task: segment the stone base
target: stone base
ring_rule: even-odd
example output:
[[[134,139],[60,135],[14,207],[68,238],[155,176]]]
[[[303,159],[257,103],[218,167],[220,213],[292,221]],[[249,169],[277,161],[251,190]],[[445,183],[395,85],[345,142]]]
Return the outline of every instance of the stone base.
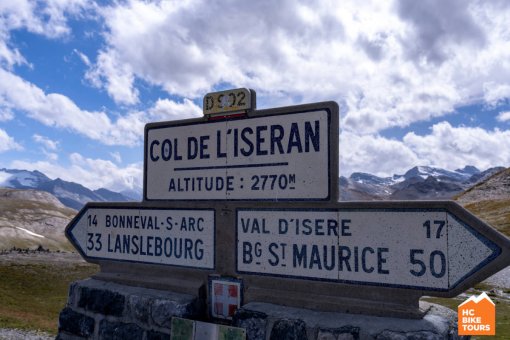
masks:
[[[199,299],[193,296],[165,291],[122,285],[114,283],[91,279],[74,282],[70,287],[68,303],[59,315],[59,332],[56,339],[170,339],[170,332],[171,318],[175,316],[185,318],[199,319],[205,315],[205,307]]]
[[[427,303],[420,303],[420,307],[428,311],[422,319],[403,319],[328,312],[321,312],[264,303],[253,302],[245,305],[234,316],[233,326],[245,328],[247,332],[247,340],[341,340],[369,339],[386,340],[394,340],[412,339],[421,340],[466,339],[457,335],[457,316],[455,312],[445,307]]]
[[[140,339],[145,340],[170,339],[172,316],[206,321],[205,301],[195,296],[160,290],[129,286],[93,279],[74,282],[70,287],[68,303],[60,313],[58,339]],[[422,319],[404,319],[332,312],[323,312],[259,302],[252,302],[243,306],[234,316],[232,326],[246,328],[247,340],[298,340],[401,339],[462,339],[457,334],[457,316],[454,311],[438,305],[420,302],[420,308],[427,311]]]

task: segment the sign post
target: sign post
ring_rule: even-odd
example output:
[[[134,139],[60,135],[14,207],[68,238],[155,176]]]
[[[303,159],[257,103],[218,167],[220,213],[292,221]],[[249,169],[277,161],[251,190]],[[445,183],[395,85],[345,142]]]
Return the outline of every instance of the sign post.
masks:
[[[338,202],[338,145],[339,127],[338,106],[334,101],[256,111],[254,90],[238,89],[209,94],[204,99],[204,118],[146,124],[144,138],[144,200],[139,203],[88,203],[67,228],[65,234],[86,260],[101,265],[101,271],[94,278],[108,281],[191,294],[203,298],[210,278],[226,277],[230,286],[217,284],[217,313],[236,305],[225,300],[243,297],[242,304],[255,301],[327,311],[339,311],[410,318],[422,317],[418,302],[422,295],[453,297],[510,264],[510,240],[451,201],[419,202]]]
[[[371,285],[428,291],[448,292],[454,289],[466,279],[490,263],[501,254],[502,250],[498,245],[448,211],[449,203],[444,203],[444,208],[427,208],[427,203],[421,203],[422,208],[364,208],[360,205],[354,209],[237,209],[237,271],[241,273],[269,275],[281,277],[364,285]]]
[[[82,256],[89,261],[106,260],[155,264],[204,269],[214,269],[214,248],[215,226],[214,209],[158,209],[141,207],[131,208],[127,207],[85,206],[68,228],[67,233]]]
[[[338,170],[338,108],[334,102],[249,112],[246,117],[214,121],[202,119],[147,124],[145,129],[144,198],[148,201],[168,201],[229,200],[320,201],[337,200]]]
[[[236,271],[244,277],[246,289],[245,301],[259,301],[270,294],[274,303],[332,311],[339,310],[374,315],[418,318],[423,315],[418,303],[420,296],[454,297],[510,264],[510,241],[506,237],[471,214],[453,201],[382,201],[378,202],[342,202],[319,204],[300,204],[296,206],[254,208],[244,205],[236,210]],[[291,290],[286,282],[292,282]]]

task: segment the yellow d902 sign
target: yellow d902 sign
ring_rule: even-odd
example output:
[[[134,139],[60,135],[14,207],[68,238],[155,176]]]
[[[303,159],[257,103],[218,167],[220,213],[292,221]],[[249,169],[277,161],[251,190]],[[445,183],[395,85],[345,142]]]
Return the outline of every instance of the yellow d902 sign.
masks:
[[[209,93],[204,97],[203,104],[203,109],[204,115],[214,115],[234,113],[241,112],[253,109],[255,105],[254,91],[243,88],[228,90],[219,92]]]

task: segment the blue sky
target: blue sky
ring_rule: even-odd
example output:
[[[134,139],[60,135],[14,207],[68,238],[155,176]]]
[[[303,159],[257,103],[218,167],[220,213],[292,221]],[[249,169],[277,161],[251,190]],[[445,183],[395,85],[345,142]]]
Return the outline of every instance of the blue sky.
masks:
[[[254,2],[210,1],[44,1],[13,0],[0,2],[0,167],[39,170],[51,177],[79,182],[93,189],[104,187],[118,191],[129,189],[140,190],[143,176],[143,127],[146,122],[181,119],[200,116],[202,98],[205,93],[227,88],[248,87],[257,91],[258,109],[334,99],[340,106],[340,174],[347,175],[357,170],[384,176],[402,172],[415,165],[431,165],[453,170],[469,164],[483,169],[494,166],[510,166],[510,5],[507,1],[426,0],[364,1],[258,1]]]

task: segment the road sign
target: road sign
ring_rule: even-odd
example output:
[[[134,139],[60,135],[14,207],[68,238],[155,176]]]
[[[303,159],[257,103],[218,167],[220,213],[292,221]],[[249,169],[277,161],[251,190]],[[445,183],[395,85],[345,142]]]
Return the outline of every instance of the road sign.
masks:
[[[167,265],[207,269],[214,269],[215,261],[215,214],[213,209],[159,209],[139,207],[93,207],[85,206],[66,228],[66,236],[86,260],[113,260]]]
[[[215,116],[244,112],[254,109],[256,104],[256,97],[255,91],[244,88],[237,89],[205,94],[203,102],[203,109],[204,115]]]
[[[422,204],[423,208],[366,208],[368,201],[357,208],[347,209],[238,209],[236,220],[237,242],[237,272],[247,274],[258,274],[354,284],[364,284],[391,287],[448,292],[453,290],[502,255],[502,246],[488,239],[478,228],[481,222],[468,225],[447,208],[454,204],[446,202],[444,208],[425,208],[429,203]],[[507,239],[503,245],[507,253],[509,248]]]
[[[258,112],[251,117],[218,121],[196,120],[147,124],[145,131],[145,150],[144,195],[147,200],[330,200],[336,192],[336,179],[331,178],[337,171],[337,158],[338,130],[338,107],[329,102],[319,105],[303,107],[293,107],[289,110],[280,110],[275,114],[271,112]]]

